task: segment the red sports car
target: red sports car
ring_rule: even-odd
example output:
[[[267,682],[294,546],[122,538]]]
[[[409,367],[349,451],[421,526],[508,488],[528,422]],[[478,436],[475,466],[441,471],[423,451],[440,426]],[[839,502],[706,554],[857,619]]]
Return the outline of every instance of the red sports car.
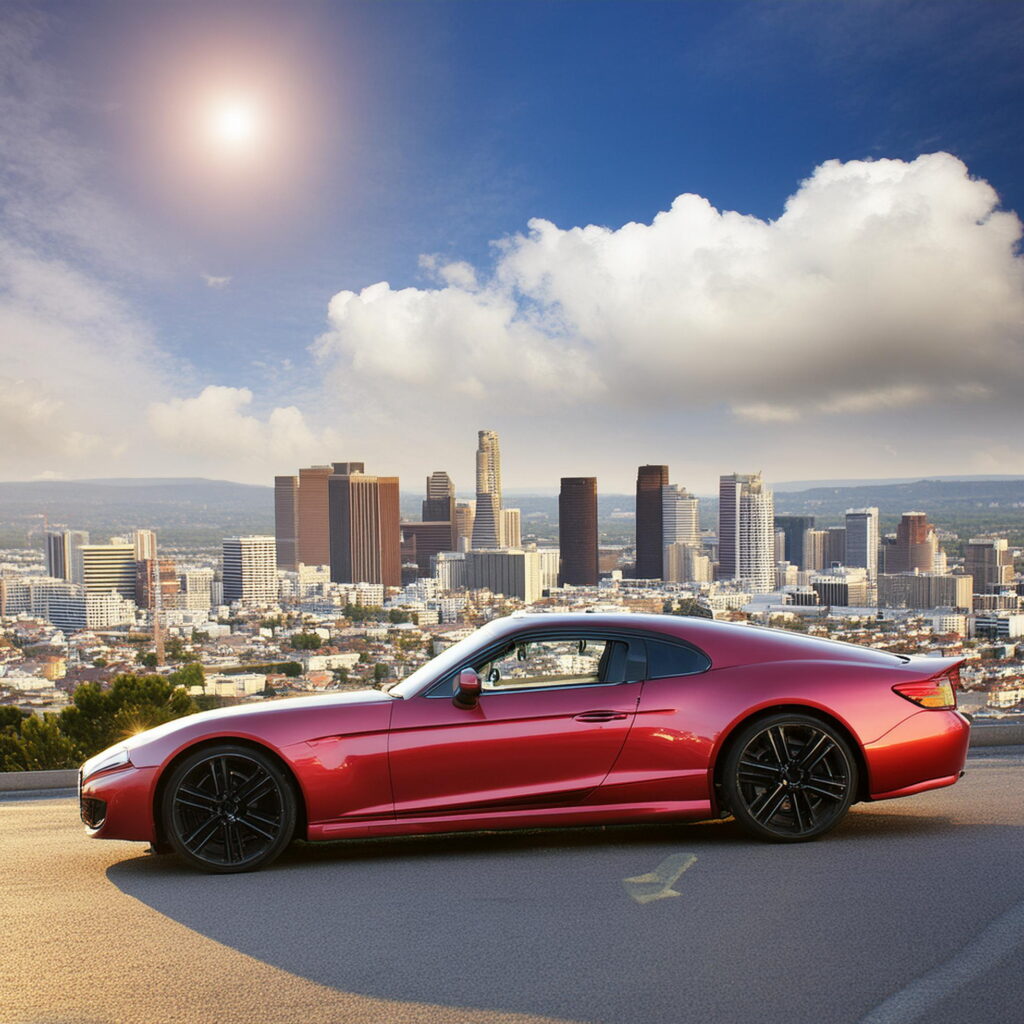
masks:
[[[614,614],[518,615],[494,621],[451,647],[387,692],[372,690],[270,701],[196,714],[141,733],[85,762],[80,773],[81,815],[92,837],[146,841],[210,872],[234,872],[266,866],[296,837],[312,840],[466,830],[707,819],[731,814],[750,833],[774,841],[810,840],[835,827],[853,802],[904,796],[952,784],[962,775],[968,743],[969,723],[956,709],[959,659],[898,655],[782,631],[692,618]]]

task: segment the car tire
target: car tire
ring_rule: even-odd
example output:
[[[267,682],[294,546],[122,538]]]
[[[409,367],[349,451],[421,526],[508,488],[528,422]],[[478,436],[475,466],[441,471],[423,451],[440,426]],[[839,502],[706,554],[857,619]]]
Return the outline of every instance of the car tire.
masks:
[[[858,764],[847,739],[832,725],[816,717],[794,713],[781,713],[750,722],[739,730],[726,751],[721,780],[724,802],[744,831],[760,838],[778,842],[797,842],[815,839],[837,826],[853,802],[858,789]]]
[[[276,859],[294,837],[298,802],[290,779],[273,757],[252,747],[228,743],[205,747],[187,756],[172,769],[161,800],[162,831],[175,853],[190,865],[211,873],[233,873],[263,868]]]

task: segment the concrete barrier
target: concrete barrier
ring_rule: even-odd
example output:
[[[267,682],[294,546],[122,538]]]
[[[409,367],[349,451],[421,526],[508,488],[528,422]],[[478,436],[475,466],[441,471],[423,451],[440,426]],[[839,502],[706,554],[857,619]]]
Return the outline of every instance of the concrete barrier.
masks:
[[[73,789],[77,787],[77,769],[66,770],[9,772],[0,772],[0,792],[10,792],[44,790]]]

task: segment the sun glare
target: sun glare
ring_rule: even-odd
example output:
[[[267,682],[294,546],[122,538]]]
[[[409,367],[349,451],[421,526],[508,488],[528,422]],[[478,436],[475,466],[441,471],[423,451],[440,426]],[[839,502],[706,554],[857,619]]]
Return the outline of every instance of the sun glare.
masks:
[[[245,98],[227,98],[217,102],[208,109],[206,124],[210,138],[222,148],[232,151],[249,150],[258,141],[262,127],[260,113],[255,104]]]

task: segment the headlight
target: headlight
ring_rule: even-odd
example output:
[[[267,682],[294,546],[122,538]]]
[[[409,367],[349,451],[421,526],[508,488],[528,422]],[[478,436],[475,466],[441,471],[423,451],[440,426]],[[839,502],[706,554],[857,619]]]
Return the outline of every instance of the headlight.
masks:
[[[131,764],[128,749],[122,745],[106,749],[85,762],[82,767],[81,776],[83,781],[99,772]]]

